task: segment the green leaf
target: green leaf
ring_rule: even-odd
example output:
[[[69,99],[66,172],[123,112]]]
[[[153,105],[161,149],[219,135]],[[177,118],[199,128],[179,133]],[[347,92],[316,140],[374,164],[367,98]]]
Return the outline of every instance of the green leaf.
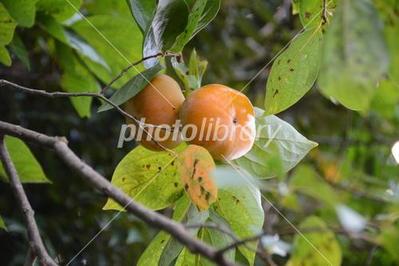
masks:
[[[84,9],[88,11],[88,14],[105,15],[105,14],[114,16],[115,17],[121,17],[119,16],[127,17],[131,18],[131,14],[129,9],[129,5],[127,1],[115,0],[108,0],[106,1],[84,1],[83,6]]]
[[[156,210],[163,209],[173,204],[183,193],[183,187],[177,174],[177,169],[174,161],[176,156],[168,152],[157,152],[148,150],[141,146],[138,146],[125,156],[117,166],[114,172],[111,183],[122,190],[136,201],[151,209]],[[121,206],[111,199],[109,199],[103,209],[124,210]],[[178,151],[184,150],[184,145],[181,145],[175,149]]]
[[[199,239],[207,243],[217,249],[223,248],[228,245],[232,243],[231,237],[222,232],[218,230],[207,228],[202,228],[198,234],[198,239]],[[197,254],[193,254],[185,247],[180,254],[176,262],[175,266],[209,266],[216,265],[202,256]],[[235,260],[235,249],[231,249],[231,250],[225,253],[224,255],[229,261],[234,262]],[[219,217],[218,222],[219,227],[220,225],[220,218]]]
[[[62,22],[68,19],[74,15],[80,7],[82,3],[82,0],[38,0],[38,1],[36,5],[37,10],[41,11],[46,14],[49,15],[53,16],[56,20]]]
[[[8,51],[5,47],[0,46],[0,63],[2,63],[7,66],[10,66],[12,62],[11,59],[11,58]]]
[[[399,29],[399,17],[394,17],[396,18],[395,22],[391,23],[386,23],[384,26],[385,38],[389,49],[390,57],[390,61],[389,78],[397,84],[399,84],[399,48],[398,43]]]
[[[371,103],[371,109],[379,114],[383,117],[387,119],[395,119],[395,110],[399,102],[399,83],[395,83],[391,80],[383,80],[379,85],[376,93]]]
[[[6,136],[5,139],[5,143],[22,183],[48,183],[50,182],[46,177],[41,167],[27,145],[22,141],[17,138]],[[1,164],[0,165],[0,175],[4,180],[8,182],[7,176]]]
[[[267,82],[265,104],[265,109],[267,114],[275,114],[283,111],[294,104],[304,96],[312,87],[317,78],[319,72],[321,56],[322,34],[319,28],[315,30],[308,30],[296,37],[290,45],[276,60],[272,68]]]
[[[293,0],[291,1],[292,3],[292,14],[295,15],[299,13],[299,2],[302,0]]]
[[[208,63],[206,60],[201,60],[194,48],[191,53],[189,61],[188,66],[183,62],[178,62],[175,57],[171,58],[171,63],[175,72],[184,85],[185,90],[189,92],[190,91],[201,87],[202,81],[203,76],[206,70]]]
[[[300,18],[302,25],[306,28],[316,27],[322,24],[323,6],[323,1],[326,1],[327,9],[327,14],[333,12],[331,11],[335,8],[336,2],[336,0],[298,0],[297,2],[299,13]]]
[[[36,9],[35,5],[36,5],[37,0],[2,0],[2,2],[7,9],[10,14],[16,21],[19,25],[25,27],[29,27],[33,26],[35,19]]]
[[[50,16],[43,16],[40,21],[40,26],[56,39],[72,48],[78,52],[81,57],[88,59],[92,62],[100,65],[105,68],[109,72],[110,68],[104,60],[101,55],[99,55],[97,51],[86,42],[77,35],[71,32],[66,30],[63,25],[58,22]]]
[[[140,27],[143,33],[146,32],[151,23],[156,7],[156,1],[154,0],[126,0],[134,18],[137,23]]]
[[[188,21],[189,11],[185,1],[177,0],[165,0],[159,2],[152,22],[148,30],[144,41],[143,56],[149,56],[160,52],[169,50],[173,45],[177,37],[184,31]],[[157,60],[147,60],[145,65],[150,66],[154,65]]]
[[[205,228],[203,229],[205,232],[204,241],[208,243],[214,247],[219,249],[225,247],[235,241],[231,237],[224,233],[219,230],[214,229],[210,228]],[[232,231],[228,224],[226,220],[225,220],[215,212],[211,210],[210,213],[210,220],[221,228],[223,228],[227,230]],[[232,249],[224,254],[226,258],[232,262],[236,261],[235,260],[235,249]]]
[[[190,9],[190,14],[189,12],[187,24],[184,31],[178,36],[177,37],[171,49],[173,51],[179,52],[183,49],[186,44],[193,36],[192,34],[193,34],[198,24],[205,7],[208,1],[206,0],[198,0],[194,1],[193,5]]]
[[[169,241],[163,252],[163,253],[159,261],[159,266],[169,266],[179,255],[182,251],[184,247],[181,243],[174,238],[169,240]],[[193,205],[191,205],[189,210],[184,220],[182,221],[184,224],[191,225],[196,224],[194,225],[205,223],[209,216],[209,211],[200,211]],[[199,228],[194,228],[189,231],[195,237],[199,231]],[[198,254],[195,256],[199,258]]]
[[[146,70],[130,79],[129,81],[113,94],[109,100],[118,106],[121,105],[133,97],[148,85],[148,81],[151,81],[163,68],[161,64],[156,64],[156,65]],[[103,105],[99,107],[98,112],[106,111],[111,109],[114,107],[108,103],[104,103]]]
[[[382,246],[392,257],[396,262],[399,262],[399,255],[397,251],[397,245],[399,241],[399,231],[397,227],[398,226],[388,225],[390,226],[385,226],[381,231],[380,236],[379,234],[378,239]]]
[[[201,17],[197,25],[195,30],[192,35],[193,36],[206,27],[216,16],[220,8],[221,4],[221,0],[208,0],[205,7],[203,13],[202,11]]]
[[[0,217],[0,229],[2,229],[7,230],[6,226],[1,216]]]
[[[137,265],[140,266],[158,265],[161,257],[165,248],[169,242],[171,236],[167,233],[161,230],[154,238],[145,250],[139,259]],[[181,221],[183,219],[190,208],[191,204],[190,200],[184,195],[180,199],[176,201],[176,203],[173,215],[173,220],[177,221]]]
[[[101,80],[107,84],[125,68],[132,63],[142,58],[142,42],[143,38],[139,28],[130,17],[105,15],[95,15],[87,18],[93,26],[97,28],[101,35],[85,20],[80,20],[70,26],[71,28],[92,47],[97,51],[107,64],[111,70],[110,71],[100,64],[83,58],[83,60],[89,69]],[[133,67],[116,82],[113,87],[118,88],[123,85],[135,75],[144,69],[141,65]]]
[[[322,180],[315,171],[309,166],[305,165],[301,165],[295,172],[289,182],[289,187],[292,191],[302,193],[321,201],[329,207],[333,207],[341,201],[339,197],[335,191],[331,188],[329,184]]]
[[[234,183],[219,186],[218,201],[213,205],[216,212],[217,213],[226,220],[235,235],[240,238],[243,238],[255,235],[261,231],[264,220],[264,212],[261,203],[261,194],[258,188],[257,188],[250,182],[246,179],[247,177],[240,174],[231,168],[231,173],[230,178],[233,180],[241,180],[245,184],[238,185]],[[251,250],[245,247],[239,247],[240,251],[247,260],[250,265],[253,265],[255,257],[255,253]],[[257,243],[247,244],[256,250]]]
[[[298,164],[306,155],[309,151],[319,144],[309,140],[302,135],[293,127],[288,123],[273,115],[265,116],[263,110],[255,107],[256,115],[257,137],[254,145],[250,151],[245,155],[237,160],[236,160],[239,165],[248,171],[253,175],[260,178],[264,178],[277,176],[290,170]]]
[[[17,33],[16,35],[15,33],[13,40],[10,44],[9,46],[11,50],[18,58],[27,68],[29,71],[30,69],[30,64],[29,55],[27,50],[23,42]]]
[[[341,249],[337,240],[333,232],[331,232],[325,222],[319,218],[314,216],[310,216],[302,222],[298,229],[304,234],[302,235],[296,235],[294,240],[293,251],[291,256],[286,266],[294,266],[326,265],[337,266],[341,265],[342,257]]]
[[[100,89],[100,87],[96,80],[86,68],[86,67],[81,64],[78,59],[73,53],[71,49],[60,43],[57,43],[57,58],[63,70],[63,73],[61,79],[61,87],[67,92],[98,92]],[[81,97],[70,97],[72,104],[80,117],[90,117],[91,109],[92,97]]]
[[[216,264],[212,263],[208,260],[202,256],[198,254],[194,254],[190,252],[191,251],[186,248],[184,248],[180,254],[176,261],[175,266],[212,266]],[[206,241],[205,238],[209,233],[206,229],[202,228],[199,232],[198,237],[198,239],[202,241]]]
[[[381,30],[381,23],[373,6],[371,0],[361,0],[357,1],[345,0],[341,0],[338,5],[330,26],[327,30],[324,42],[322,63],[319,80],[320,89],[325,96],[333,98],[349,109],[361,111],[366,111],[375,92],[378,81],[388,72],[388,59],[387,50]]]
[[[17,24],[7,11],[3,4],[1,2],[0,4],[0,46],[3,46],[9,44],[13,38],[14,31]]]

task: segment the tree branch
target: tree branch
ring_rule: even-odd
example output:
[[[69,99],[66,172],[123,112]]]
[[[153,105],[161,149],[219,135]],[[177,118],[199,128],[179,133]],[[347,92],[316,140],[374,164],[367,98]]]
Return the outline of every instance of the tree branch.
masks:
[[[65,138],[59,137],[52,137],[12,124],[0,121],[0,132],[4,134],[16,137],[29,142],[33,142],[54,150],[57,155],[72,169],[78,173],[88,182],[94,187],[123,206],[129,212],[140,218],[145,222],[150,225],[165,231],[170,234],[189,249],[193,253],[199,254],[220,265],[235,265],[225,258],[223,253],[218,252],[216,249],[193,237],[190,233],[183,225],[172,220],[158,213],[148,209],[136,202],[118,188],[114,187],[110,182],[79,158],[67,145]]]
[[[39,260],[41,265],[48,266],[53,266],[57,265],[47,252],[40,235],[39,230],[34,217],[34,212],[25,193],[24,189],[21,183],[14,165],[10,157],[7,149],[4,142],[4,136],[0,134],[0,158],[4,167],[5,171],[9,178],[10,184],[17,199],[19,206],[22,210],[27,227],[29,243],[31,249],[33,253],[37,256]]]

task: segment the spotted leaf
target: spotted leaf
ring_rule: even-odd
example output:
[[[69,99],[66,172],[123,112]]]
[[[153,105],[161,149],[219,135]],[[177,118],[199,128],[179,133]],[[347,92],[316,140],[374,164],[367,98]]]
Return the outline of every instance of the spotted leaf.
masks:
[[[177,159],[177,168],[184,186],[185,190],[195,205],[201,210],[205,210],[217,199],[217,189],[211,173],[215,167],[215,164],[212,157],[205,148],[195,145],[190,145],[181,153],[180,153]]]

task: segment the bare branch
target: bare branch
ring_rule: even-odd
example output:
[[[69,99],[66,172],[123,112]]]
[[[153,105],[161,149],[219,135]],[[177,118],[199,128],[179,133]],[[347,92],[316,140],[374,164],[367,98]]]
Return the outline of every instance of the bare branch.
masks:
[[[150,225],[165,231],[170,234],[189,249],[193,253],[199,254],[220,265],[235,265],[225,258],[223,253],[219,252],[210,246],[195,238],[191,234],[183,225],[172,220],[158,213],[148,209],[135,201],[118,188],[114,187],[110,182],[79,158],[67,145],[65,138],[56,137],[52,137],[12,124],[0,121],[0,133],[16,137],[29,142],[33,142],[54,150],[57,155],[63,160],[65,164],[75,171],[94,187],[123,206],[129,212],[140,218],[145,222]]]
[[[4,143],[4,136],[0,135],[0,158],[2,162],[4,168],[9,178],[10,184],[17,199],[19,206],[22,210],[27,227],[29,242],[30,247],[33,253],[37,256],[39,260],[41,265],[48,266],[53,266],[57,265],[53,259],[49,256],[41,238],[38,227],[35,220],[34,216],[34,212],[25,193],[24,189],[21,183],[14,165],[10,157],[7,149]]]

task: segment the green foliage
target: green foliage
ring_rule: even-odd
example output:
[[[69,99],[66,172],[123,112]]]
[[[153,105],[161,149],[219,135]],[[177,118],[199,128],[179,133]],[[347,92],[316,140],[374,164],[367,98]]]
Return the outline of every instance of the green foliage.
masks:
[[[168,244],[163,253],[160,259],[159,266],[168,266],[178,257],[176,264],[179,265],[178,261],[179,261],[182,256],[185,256],[184,247],[182,244],[175,239],[171,239]],[[209,215],[208,211],[200,211],[193,205],[191,205],[189,210],[185,218],[182,222],[188,225],[195,225],[203,223],[208,219]],[[194,228],[190,230],[190,231],[193,236],[198,236],[201,240],[201,232],[200,228]],[[199,255],[196,255],[196,261],[199,261],[200,257]]]
[[[2,63],[7,66],[10,66],[11,64],[11,58],[9,54],[7,49],[4,47],[0,46],[0,63]]]
[[[156,65],[143,71],[135,76],[131,79],[124,85],[118,90],[114,93],[110,99],[113,103],[117,105],[121,105],[133,97],[147,86],[149,83],[163,68],[160,64],[156,64]],[[113,106],[107,103],[105,103],[99,107],[98,111],[100,112],[109,110],[113,108]]]
[[[242,180],[241,185],[233,182],[219,187],[218,200],[213,206],[214,210],[222,217],[224,218],[231,228],[235,235],[241,238],[252,236],[260,232],[264,221],[264,214],[261,202],[261,194],[258,188],[255,187],[252,183],[248,181],[246,176],[238,173],[232,168],[229,175],[232,180]],[[255,253],[251,250],[245,247],[239,247],[240,252],[244,255],[250,265],[253,265],[255,257]],[[257,244],[253,242],[247,244],[252,248],[256,248]]]
[[[335,0],[297,0],[297,6],[299,15],[302,25],[306,28],[311,28],[319,26],[323,23],[328,21],[323,21],[324,10],[323,9],[323,2],[326,1],[326,18],[324,18],[328,20],[329,13],[334,9],[337,1]]]
[[[156,1],[154,0],[126,0],[132,13],[132,14],[143,33],[145,33],[150,25],[156,8]]]
[[[23,27],[32,27],[34,24],[36,11],[36,7],[35,7],[37,0],[2,0],[3,5],[6,7],[11,16],[15,19],[18,24],[19,25]]]
[[[300,99],[310,90],[317,78],[319,71],[321,55],[322,35],[320,27],[312,30],[308,30],[296,37],[290,45],[276,60],[271,70],[267,83],[267,87],[265,102],[265,109],[267,114],[275,114],[283,111],[294,104]]]
[[[176,58],[172,58],[171,61],[174,70],[177,75],[183,84],[186,94],[190,92],[194,89],[200,88],[202,83],[202,79],[207,67],[208,62],[206,60],[202,60],[197,54],[196,50],[194,48],[190,56],[189,61],[187,66],[184,62],[178,62]]]
[[[192,0],[188,1],[168,0],[158,4],[151,24],[146,33],[146,36],[144,42],[144,56],[148,56],[163,51],[167,51],[180,52],[191,38],[212,21],[219,9],[220,5],[220,0]]]
[[[57,57],[61,66],[63,70],[63,74],[61,78],[61,86],[65,91],[73,93],[76,92],[97,92],[100,90],[100,86],[94,78],[86,68],[82,65],[80,63],[77,57],[73,54],[72,50],[64,45],[60,44],[57,47]],[[70,99],[74,107],[78,113],[80,117],[90,117],[91,112],[91,108],[92,98],[88,97],[71,97]]]
[[[18,34],[14,34],[14,37],[11,43],[10,44],[10,49],[27,68],[29,71],[31,67],[30,64],[28,52],[26,48],[19,35]]]
[[[398,16],[394,16],[388,18],[384,28],[385,37],[390,55],[390,64],[389,75],[390,79],[397,84],[399,84],[399,46],[396,44],[398,43],[397,39],[399,35],[399,18]]]
[[[261,230],[264,219],[280,228],[280,221],[273,221],[273,216],[265,217],[261,204],[261,192],[254,184],[259,185],[275,203],[295,213],[287,216],[294,224],[301,223],[300,229],[306,238],[296,234],[288,265],[327,265],[326,257],[333,265],[347,264],[356,265],[364,263],[368,250],[358,245],[354,254],[351,238],[340,233],[340,246],[326,223],[337,222],[334,206],[338,203],[353,207],[371,221],[377,218],[382,230],[366,232],[382,246],[373,255],[372,265],[388,265],[397,262],[398,229],[393,220],[398,215],[388,207],[397,204],[397,166],[392,159],[390,147],[397,139],[399,113],[398,0],[374,0],[378,15],[370,0],[353,0],[327,1],[327,22],[322,19],[322,0],[294,0],[293,13],[299,14],[298,19],[282,16],[285,6],[278,1],[250,1],[225,1],[215,24],[193,41],[195,48],[186,64],[182,57],[165,60],[166,73],[170,73],[172,66],[187,92],[200,87],[204,78],[208,82],[225,83],[238,88],[253,77],[253,71],[261,63],[274,57],[282,46],[299,31],[295,26],[302,24],[302,32],[276,60],[268,76],[266,98],[256,82],[246,87],[254,105],[262,106],[264,101],[266,110],[257,109],[257,128],[264,128],[251,151],[237,161],[239,171],[248,176],[244,181],[233,168],[218,165],[214,175],[219,191],[218,199],[209,211],[198,211],[185,193],[171,153],[149,151],[140,146],[128,153],[115,169],[112,182],[137,201],[155,210],[173,211],[173,219],[185,223],[213,222],[231,231],[240,238],[251,236]],[[184,1],[126,0],[94,1],[66,0],[0,0],[0,63],[11,65],[11,59],[16,57],[32,70],[33,76],[23,77],[23,83],[40,88],[50,80],[46,89],[53,90],[53,81],[69,92],[99,92],[100,82],[107,84],[132,62],[161,51],[183,52],[189,41],[214,18],[222,1],[190,0]],[[114,265],[115,258],[130,263],[142,253],[137,265],[213,265],[209,261],[191,252],[168,234],[160,231],[149,245],[145,242],[126,245],[124,235],[115,229],[105,247],[95,249],[93,257],[101,263],[108,262]],[[140,73],[150,80],[164,68],[154,59],[131,69],[112,86],[117,90],[110,99],[119,106],[138,93],[147,83]],[[48,182],[39,164],[23,142],[11,138],[7,143],[23,182]],[[74,145],[100,169],[124,152],[101,147],[80,146],[73,140]],[[191,230],[193,235],[216,248],[224,247],[233,241],[230,237],[214,229]],[[303,132],[319,139],[322,146],[311,157],[312,161],[290,172],[317,144],[307,139],[288,123],[273,115],[282,111]],[[312,87],[317,77],[323,94],[351,109],[363,111],[364,118],[321,100],[319,94],[312,92],[293,110],[286,110],[299,101]],[[113,116],[98,114],[88,122],[107,134],[119,127]],[[249,265],[254,265],[255,253],[242,246],[238,252],[233,249],[226,254],[230,261],[246,260]],[[70,98],[73,105],[82,118],[90,115],[92,99]],[[36,114],[32,112],[27,117],[12,105],[5,113],[13,119],[28,118],[30,124],[38,129]],[[136,221],[123,214],[120,220],[127,219],[124,229],[136,230]],[[103,209],[122,210],[115,202],[109,199]],[[210,61],[208,74],[204,77],[207,63],[198,57],[196,49]],[[130,257],[118,256],[115,239],[120,239],[119,246]],[[16,64],[6,73],[19,73],[21,64]],[[50,126],[63,133],[64,128],[55,122]],[[46,169],[64,175],[49,163]],[[77,12],[79,6],[88,19],[83,19]],[[51,190],[52,200],[63,197]],[[98,111],[112,109],[109,105],[103,104]],[[24,108],[27,104],[16,96],[16,100]],[[49,114],[41,114],[39,119],[47,121]],[[73,126],[86,125],[87,120],[78,124],[74,118]],[[94,137],[79,131],[83,139]],[[292,242],[292,238],[285,234],[284,241]],[[289,258],[279,258],[278,262],[285,263]],[[304,220],[303,216],[315,214],[322,218],[311,216]],[[62,125],[70,123],[68,114]],[[105,122],[112,131],[104,131]],[[326,258],[312,247],[307,238]],[[101,251],[111,250],[111,257]],[[316,228],[316,232],[308,232],[308,228]],[[81,200],[79,192],[75,203]],[[259,181],[254,178],[271,178]],[[0,216],[0,228],[4,225]],[[104,173],[112,171],[105,167]],[[45,226],[50,230],[56,226]],[[365,113],[369,106],[371,113]]]
[[[187,43],[193,36],[193,34],[195,31],[197,27],[208,1],[209,0],[195,0],[197,1],[192,1],[194,2],[190,8],[190,12],[189,12],[187,24],[184,30],[181,34],[177,36],[176,40],[174,42],[173,47],[171,47],[172,52],[173,51],[181,51]],[[217,2],[219,1],[214,1]]]
[[[375,95],[371,103],[371,109],[379,114],[383,117],[387,119],[394,119],[396,115],[395,110],[399,101],[399,85],[395,83],[391,80],[382,80],[379,85]]]
[[[341,265],[342,256],[339,244],[335,237],[334,233],[330,231],[324,221],[315,216],[310,216],[303,221],[299,227],[299,229],[303,234],[295,236],[293,250],[291,257],[286,266],[309,265],[329,265],[336,266]]]
[[[395,262],[399,262],[399,255],[397,251],[397,245],[399,241],[399,232],[398,227],[393,225],[388,225],[390,226],[385,226],[381,232],[378,238],[379,241],[384,249],[386,249],[390,255],[391,255]]]
[[[306,165],[301,165],[294,173],[289,182],[289,187],[291,191],[296,192],[307,195],[316,199],[324,203],[327,207],[334,208],[341,200],[337,192],[332,189],[325,181],[320,178],[313,168]]]
[[[158,4],[156,11],[151,24],[146,34],[144,42],[143,55],[148,56],[157,53],[161,51],[166,51],[170,49],[173,45],[177,37],[183,32],[188,21],[188,17],[189,13],[185,2],[177,0],[169,0]]]
[[[22,141],[14,137],[6,136],[5,139],[5,143],[22,183],[48,183],[50,182],[47,178],[42,169],[42,168],[34,156],[31,152],[28,146]],[[1,164],[0,165],[0,176],[3,180],[8,182],[7,176]]]
[[[6,226],[1,216],[0,217],[0,229],[6,230]]]
[[[174,162],[177,156],[168,152],[156,152],[148,150],[141,146],[138,146],[125,156],[117,166],[113,175],[111,183],[121,189],[136,201],[154,210],[163,209],[173,204],[183,193],[183,187],[177,174],[177,168]],[[110,198],[104,206],[104,210],[122,210],[123,208]],[[183,144],[176,149],[177,152],[183,150],[184,146]]]
[[[288,123],[272,115],[267,116],[263,110],[255,107],[256,113],[257,138],[253,147],[247,154],[237,160],[238,164],[254,176],[261,178],[265,178],[269,177],[278,176],[290,170],[301,161],[310,150],[318,145],[314,142],[307,139],[303,136],[293,127]]]
[[[145,250],[141,256],[137,264],[139,266],[158,265],[161,257],[166,247],[171,239],[170,235],[163,231],[160,231],[154,238]],[[184,195],[179,199],[177,200],[175,206],[173,216],[174,221],[182,221],[186,215],[190,208],[191,204],[189,199]]]
[[[377,83],[388,70],[388,56],[386,51],[386,47],[381,30],[381,23],[371,1],[367,0],[356,1],[342,0],[337,7],[334,17],[326,33],[324,44],[322,65],[319,80],[320,88],[323,94],[336,100],[348,108],[353,110],[364,111],[368,109],[371,100],[375,93]]]
[[[36,4],[37,9],[45,14],[49,15],[54,17],[57,21],[62,22],[68,19],[74,15],[79,9],[82,3],[82,0],[38,0]]]
[[[92,46],[106,62],[110,70],[95,62],[83,59],[88,68],[104,83],[108,83],[124,69],[132,63],[141,59],[142,41],[142,35],[138,26],[129,17],[105,15],[87,16],[89,23],[85,20],[80,20],[72,24],[70,27]],[[118,88],[127,82],[133,76],[142,70],[141,66],[134,66],[113,85]],[[98,29],[94,31],[93,26]]]
[[[10,43],[13,37],[14,31],[16,26],[16,22],[14,20],[10,15],[7,10],[4,6],[0,1],[0,63],[2,63],[8,66],[12,65],[11,64],[11,59],[7,50],[4,46]]]

